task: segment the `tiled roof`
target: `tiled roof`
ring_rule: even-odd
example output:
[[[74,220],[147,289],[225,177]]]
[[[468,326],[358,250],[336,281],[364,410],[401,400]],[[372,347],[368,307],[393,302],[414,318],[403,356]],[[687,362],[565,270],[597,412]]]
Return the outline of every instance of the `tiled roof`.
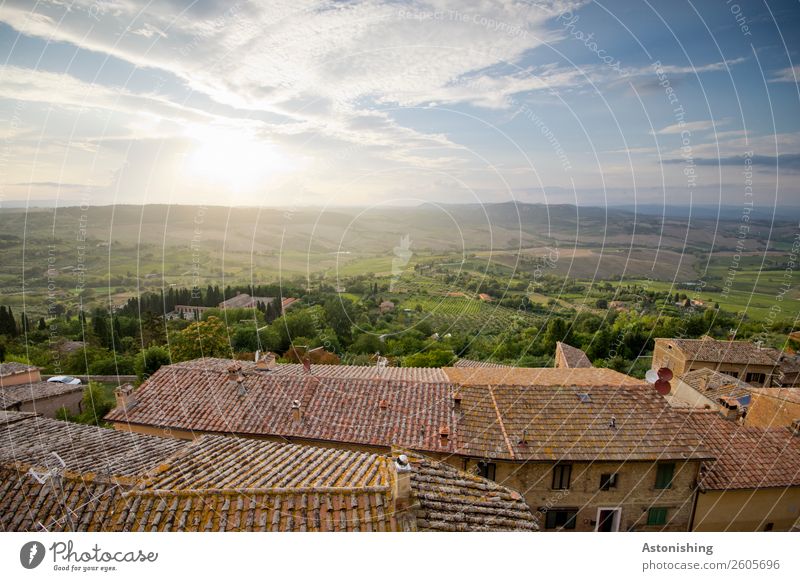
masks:
[[[679,379],[713,401],[716,402],[719,397],[729,397],[738,398],[750,395],[753,386],[745,382],[726,374],[707,368],[703,368],[682,374]]]
[[[65,422],[28,414],[17,414],[8,411],[5,416],[7,421],[0,425],[0,462],[17,461],[39,466],[51,466],[58,461],[51,453],[56,453],[68,470],[85,473],[101,472],[121,476],[129,476],[137,474],[156,465],[186,443],[180,441]]]
[[[7,386],[0,389],[0,409],[10,409],[17,405],[37,400],[40,400],[76,392],[81,392],[85,386],[81,385],[71,385],[58,382],[50,382],[43,381],[12,386]]]
[[[556,356],[558,359],[558,351],[562,353],[568,368],[587,368],[592,367],[592,364],[586,355],[584,351],[562,342],[557,342],[556,347]]]
[[[428,382],[439,383],[448,381],[448,377],[441,368],[387,367],[347,365],[317,364],[311,364],[311,374],[306,373],[303,364],[297,363],[275,364],[274,368],[260,373],[276,376],[314,376],[320,378],[384,379],[418,382]],[[244,371],[255,369],[255,363],[251,361],[233,361],[229,359],[211,358],[204,358],[174,364],[175,366],[206,370],[225,371],[234,363],[240,365]]]
[[[461,388],[463,420],[459,422],[458,448],[461,453],[477,456],[514,460],[558,461],[563,460],[586,461],[602,459],[609,461],[675,459],[697,459],[710,457],[694,434],[683,429],[684,418],[676,413],[650,386],[568,386],[470,385]],[[610,426],[613,417],[616,426]]]
[[[219,303],[219,308],[234,308],[251,307],[256,305],[260,302],[266,304],[264,305],[271,303],[276,297],[265,297],[253,296],[243,293],[237,295]]]
[[[270,442],[226,436],[207,435],[196,440],[151,472],[147,479],[147,488],[158,490],[245,489],[282,488],[362,488],[388,485],[389,478],[380,456],[362,452]]]
[[[453,365],[454,367],[459,368],[510,368],[513,366],[486,361],[480,361],[462,358],[459,358]]]
[[[409,530],[432,531],[537,530],[536,521],[518,492],[418,455],[411,457],[411,521],[396,518],[393,494],[394,470],[391,456],[218,436],[204,436],[193,442],[169,440],[174,446],[168,459],[159,454],[147,462],[116,463],[110,473],[105,473],[106,460],[86,441],[71,440],[72,454],[64,450],[64,430],[48,429],[62,422],[44,419],[39,443],[16,460],[0,457],[0,531],[384,531]],[[95,430],[96,443],[127,435],[128,451],[117,441],[110,443],[115,455],[126,458],[138,457],[149,439],[156,449],[164,442],[159,437]],[[39,461],[42,450],[56,450],[68,465],[50,473],[24,461],[32,457]],[[20,436],[19,425],[36,426],[29,414],[9,414],[8,430],[18,430],[3,437]],[[86,427],[63,424],[64,429],[74,427],[86,434]],[[33,467],[39,478],[28,471]]]
[[[760,365],[775,365],[780,353],[775,349],[760,347],[754,343],[743,341],[720,341],[706,337],[702,339],[655,339],[659,341],[666,341],[682,351],[688,360],[695,361]]]
[[[0,377],[5,377],[11,375],[18,374],[30,371],[35,371],[39,368],[30,365],[16,362],[9,362],[7,363],[0,363]]]
[[[451,382],[463,385],[473,384],[477,385],[496,384],[536,385],[647,385],[644,381],[623,374],[607,368],[577,368],[573,369],[563,368],[461,368],[451,367],[443,369]]]
[[[418,530],[443,531],[470,531],[537,530],[538,526],[528,506],[519,493],[490,481],[465,472],[443,463],[409,453],[412,469],[412,488],[418,504],[416,515]]]
[[[39,531],[57,532],[84,531],[113,531],[112,515],[123,490],[130,486],[130,482],[90,475],[65,472],[59,477],[51,477],[40,484],[29,472],[30,466],[20,463],[4,463],[0,468],[0,531],[6,532]]]
[[[162,367],[135,392],[136,405],[126,411],[119,407],[105,416],[108,421],[162,426],[193,431],[258,435],[269,434],[291,437],[384,446],[393,444],[421,450],[447,452],[452,450],[451,441],[440,443],[439,429],[445,426],[453,433],[454,416],[449,405],[450,384],[352,378],[326,378],[275,375],[267,371],[243,371],[242,390],[236,381],[230,381],[226,372],[174,365]],[[294,421],[292,407],[294,401],[300,402],[303,416],[301,421]]]
[[[800,486],[800,437],[793,436],[787,428],[761,428],[745,426],[735,421],[723,419],[718,413],[707,411],[694,411],[686,414],[688,426],[692,427],[716,459],[708,463],[706,472],[701,478],[701,487],[710,490],[747,489],[755,488]]]

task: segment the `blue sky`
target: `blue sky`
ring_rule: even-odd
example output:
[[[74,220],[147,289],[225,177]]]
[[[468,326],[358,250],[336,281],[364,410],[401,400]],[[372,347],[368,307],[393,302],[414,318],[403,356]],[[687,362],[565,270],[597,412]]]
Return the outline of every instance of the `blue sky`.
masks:
[[[642,2],[287,2],[279,3],[154,1],[144,5],[132,0],[4,2],[0,11],[0,202],[56,200],[94,204],[154,202],[275,205],[525,201],[592,205],[647,204],[800,205],[800,65],[800,6],[796,1]]]

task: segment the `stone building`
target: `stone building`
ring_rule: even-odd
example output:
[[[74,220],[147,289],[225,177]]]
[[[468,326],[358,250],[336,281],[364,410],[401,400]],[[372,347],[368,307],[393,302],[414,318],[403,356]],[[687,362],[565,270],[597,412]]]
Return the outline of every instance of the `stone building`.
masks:
[[[33,366],[16,362],[10,362],[6,363],[0,363],[0,388],[41,381],[40,371],[38,367]]]
[[[138,389],[119,394],[118,405],[106,418],[117,429],[189,439],[205,434],[231,434],[244,437],[384,454],[397,445],[520,491],[532,510],[537,512],[545,530],[688,530],[700,463],[710,457],[692,432],[683,430],[684,421],[648,384],[608,369],[445,368],[424,370],[345,366],[313,366],[307,371],[280,365],[260,370],[255,364],[218,360],[164,366]]]
[[[656,338],[652,362],[654,369],[666,367],[672,370],[676,376],[699,369],[705,368],[712,369],[741,380],[754,386],[773,386],[781,352],[746,341],[720,341],[706,336],[700,339],[684,339]]]
[[[55,382],[38,381],[33,383],[18,384],[13,386],[0,388],[0,410],[32,412],[49,417],[55,417],[58,410],[65,408],[72,414],[79,414],[82,410],[82,403],[84,384],[72,385]]]

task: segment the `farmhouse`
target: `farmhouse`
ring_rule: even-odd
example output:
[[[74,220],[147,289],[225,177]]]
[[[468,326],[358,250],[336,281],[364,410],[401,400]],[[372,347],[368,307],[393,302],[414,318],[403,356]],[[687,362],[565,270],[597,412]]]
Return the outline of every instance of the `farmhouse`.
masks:
[[[737,405],[737,410],[743,413],[750,404],[751,398],[752,386],[732,376],[707,368],[701,368],[676,377],[672,382],[672,389],[669,396],[671,402],[680,402],[685,404],[689,407],[707,409],[718,411],[723,407],[730,408],[730,403],[724,405],[721,400],[728,402],[735,401]]]

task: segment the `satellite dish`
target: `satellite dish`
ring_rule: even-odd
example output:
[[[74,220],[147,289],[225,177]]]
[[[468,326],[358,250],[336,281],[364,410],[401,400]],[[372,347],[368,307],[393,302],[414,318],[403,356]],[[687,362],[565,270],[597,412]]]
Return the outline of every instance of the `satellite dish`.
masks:
[[[659,379],[662,379],[668,382],[673,378],[673,372],[669,368],[663,367],[658,370],[657,373]]]
[[[658,379],[654,384],[655,389],[660,395],[665,396],[669,394],[671,390],[671,386],[669,381],[662,379]]]
[[[655,370],[651,369],[646,372],[645,377],[646,381],[651,384],[653,384],[659,379],[659,375],[658,374]]]

